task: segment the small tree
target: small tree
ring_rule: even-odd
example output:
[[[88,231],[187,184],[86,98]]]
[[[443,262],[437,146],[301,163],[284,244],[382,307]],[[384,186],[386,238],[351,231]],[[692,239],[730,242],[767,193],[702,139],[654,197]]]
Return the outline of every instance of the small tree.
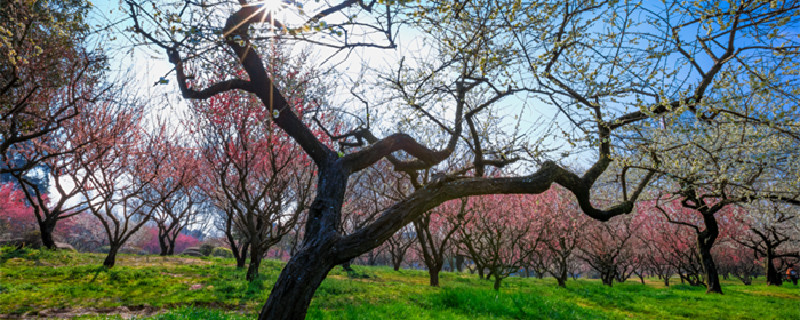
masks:
[[[494,279],[494,289],[498,291],[503,279],[520,270],[530,251],[526,249],[531,245],[526,241],[530,227],[531,216],[525,204],[527,202],[524,196],[508,196],[492,195],[470,198],[464,220],[463,227],[459,229],[461,244],[474,261],[479,261],[481,266],[485,267]]]
[[[117,253],[127,240],[149,221],[151,212],[157,206],[145,200],[144,193],[159,173],[168,156],[166,153],[153,153],[160,156],[156,159],[143,157],[147,149],[159,149],[160,140],[147,140],[141,128],[141,107],[110,104],[93,114],[92,121],[85,125],[102,129],[95,143],[92,143],[78,160],[82,173],[88,176],[86,184],[81,187],[82,196],[87,200],[87,210],[99,220],[103,227],[109,243],[109,251],[102,265],[109,268],[114,266]]]
[[[423,261],[429,272],[429,282],[430,286],[439,287],[439,274],[444,264],[447,253],[452,252],[451,248],[454,244],[457,233],[464,223],[467,212],[467,199],[460,199],[447,202],[423,215],[413,222],[417,237],[419,249]]]
[[[606,223],[592,222],[587,225],[586,237],[581,248],[580,257],[595,270],[600,273],[601,280],[604,285],[612,286],[615,279],[622,279],[627,277],[625,273],[630,271],[625,268],[627,260],[633,258],[629,246],[629,241],[633,235],[630,217],[619,217]]]

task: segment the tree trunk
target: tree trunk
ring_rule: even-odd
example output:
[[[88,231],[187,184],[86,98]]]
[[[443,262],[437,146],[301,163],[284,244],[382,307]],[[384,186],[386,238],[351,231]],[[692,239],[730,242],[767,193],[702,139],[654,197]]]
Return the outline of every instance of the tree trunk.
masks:
[[[556,278],[559,287],[566,288],[566,278],[558,277]]]
[[[237,268],[240,269],[244,268],[245,265],[247,260],[247,255],[249,252],[249,242],[247,242],[243,244],[241,248],[236,248],[235,246],[231,246],[233,250],[234,256],[237,262]]]
[[[162,235],[160,233],[158,237],[160,249],[160,256],[165,256],[169,255],[169,247],[167,243],[166,235]]]
[[[458,272],[463,272],[463,266],[465,261],[465,257],[462,255],[456,255],[455,259],[455,263],[456,269]]]
[[[562,266],[561,264],[560,269],[556,277],[558,284],[559,287],[566,288],[566,282],[568,278],[568,275],[566,261],[562,261]]]
[[[603,272],[601,272],[601,280],[603,284],[612,287],[615,276],[615,272],[609,271],[611,270],[607,270]]]
[[[401,266],[402,260],[398,259],[397,260],[393,259],[393,270],[395,271],[399,271]]]
[[[495,275],[494,278],[494,289],[498,291],[499,291],[501,284],[502,278]]]
[[[706,281],[706,293],[715,293],[722,294],[722,292],[718,273],[710,251],[711,249],[711,245],[703,245],[699,243],[700,247],[700,252],[704,270],[704,274]]]
[[[301,250],[295,255],[290,258],[273,287],[268,300],[262,309],[258,320],[299,320],[304,319],[314,293],[329,272],[335,265],[331,260],[317,253],[329,248],[325,246],[318,246],[318,251],[306,250]]]
[[[665,277],[663,278],[665,287],[669,287],[670,285],[669,277]]]
[[[772,249],[768,247],[766,251],[767,255],[766,256],[766,271],[767,285],[782,286],[782,279],[780,275],[775,267],[774,261],[774,254]]]
[[[247,271],[246,275],[246,279],[251,282],[257,278],[259,271],[260,263],[263,256],[263,252],[262,252],[260,244],[256,243],[250,245],[250,260]]]
[[[704,231],[698,233],[697,242],[703,266],[706,285],[706,293],[715,293],[722,294],[718,272],[715,263],[711,254],[711,250],[716,239],[719,233],[718,225],[713,214],[703,214],[705,229]]]
[[[41,223],[39,223],[41,240],[42,240],[42,246],[51,249],[56,249],[55,242],[53,238],[53,232],[55,228],[57,220],[45,220]]]
[[[169,240],[168,243],[168,250],[167,255],[172,256],[174,255],[176,238],[178,237],[176,237],[174,238]]]
[[[121,246],[120,244],[113,244],[113,242],[110,246],[109,252],[105,259],[104,258],[103,266],[107,268],[112,268],[115,264],[115,259],[118,252]]]
[[[429,282],[430,286],[435,287],[439,287],[439,274],[442,266],[438,266],[438,268],[430,268],[429,271],[429,276],[430,280]]]

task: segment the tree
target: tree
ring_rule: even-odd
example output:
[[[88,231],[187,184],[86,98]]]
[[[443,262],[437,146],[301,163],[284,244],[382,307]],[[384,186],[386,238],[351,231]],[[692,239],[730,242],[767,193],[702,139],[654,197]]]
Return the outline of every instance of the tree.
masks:
[[[81,168],[81,174],[88,176],[86,184],[81,187],[81,193],[87,201],[87,210],[99,220],[106,234],[110,248],[102,266],[109,268],[114,266],[117,253],[127,240],[148,222],[151,217],[151,211],[161,203],[154,204],[145,200],[145,192],[160,173],[162,167],[168,157],[167,153],[149,152],[160,156],[156,159],[141,156],[151,149],[160,149],[159,140],[146,137],[141,126],[142,109],[135,105],[119,104],[109,104],[93,114],[90,122],[85,125],[101,129],[95,143],[91,144],[77,161]]]
[[[661,46],[671,38],[672,26],[659,25],[669,36],[648,38],[641,46],[623,47],[637,37],[625,19],[634,19],[647,9],[627,2],[561,2],[524,6],[518,1],[398,2],[381,5],[376,1],[348,1],[302,12],[302,23],[276,22],[265,5],[242,2],[227,15],[222,8],[194,7],[190,3],[161,19],[158,7],[127,1],[136,38],[162,48],[175,68],[177,84],[185,98],[206,99],[233,90],[247,92],[273,111],[272,123],[294,140],[317,166],[319,177],[304,232],[303,246],[286,264],[260,314],[260,319],[302,319],[315,291],[331,268],[373,249],[411,221],[445,201],[480,194],[543,193],[554,182],[573,192],[584,214],[602,221],[630,212],[643,187],[651,180],[652,172],[635,181],[623,175],[621,203],[600,209],[591,204],[591,188],[618,155],[612,153],[612,143],[637,142],[622,135],[624,130],[660,114],[673,112],[680,107],[702,117],[707,105],[699,105],[722,64],[733,60],[731,54],[714,58],[720,62],[708,72],[674,86],[664,95],[658,94],[661,85],[644,80],[654,76],[664,79],[674,71],[663,68],[672,62],[652,52],[678,52]],[[331,137],[336,146],[315,136],[310,125],[291,110],[290,96],[284,95],[268,73],[258,50],[280,30],[284,36],[342,49],[360,46],[395,48],[399,21],[409,22],[432,38],[433,56],[442,57],[436,64],[399,64],[399,69],[383,78],[393,95],[388,99],[369,97],[360,100],[363,109],[348,113],[364,120]],[[515,126],[500,126],[499,107],[516,94],[536,95],[567,117],[576,130],[573,141],[596,150],[596,161],[580,176],[542,157],[544,138]],[[348,234],[342,234],[341,221],[348,178],[386,158],[396,170],[408,174],[410,183],[420,185],[408,197],[387,208],[377,219]],[[220,41],[246,74],[199,87],[187,81],[186,67],[204,58],[203,52],[221,47]],[[740,26],[755,29],[788,17],[794,4],[787,2],[774,11],[762,2],[749,2],[741,9],[722,13],[737,20],[747,14],[750,19]],[[468,150],[469,156],[460,159],[458,168],[423,186],[417,171],[435,167],[455,154],[456,148]],[[374,121],[375,101],[383,101],[402,122],[398,134]],[[499,177],[486,177],[486,169],[524,160],[519,171]],[[426,146],[418,142],[435,130],[447,137]],[[768,12],[765,20],[750,15],[753,8]],[[370,24],[352,16],[371,13]],[[346,114],[343,109],[325,108],[331,113]],[[679,1],[666,3],[670,13]],[[224,27],[207,25],[224,20]],[[698,10],[692,14],[715,15]],[[223,38],[210,34],[217,29]]]
[[[247,242],[247,250],[236,249],[238,257],[236,261],[243,261],[245,251],[249,252],[247,279],[251,281],[256,279],[261,261],[270,247],[275,245],[294,228],[301,214],[307,208],[312,188],[313,168],[307,158],[300,153],[300,148],[269,121],[273,110],[251,98],[242,99],[233,93],[215,97],[206,101],[197,101],[193,107],[195,121],[192,125],[199,135],[202,159],[209,176],[206,193],[215,195],[225,207],[226,217],[226,233],[233,244],[231,229],[236,229]],[[289,92],[295,92],[291,111],[302,115],[313,103],[301,97],[300,93],[304,92],[306,78],[312,74],[302,74],[300,69],[287,66],[289,61],[283,60],[287,63],[280,68],[276,66],[270,69],[271,74],[283,81],[283,88]],[[272,52],[277,54],[279,48]]]
[[[799,218],[793,208],[784,204],[765,201],[758,201],[746,207],[748,214],[735,217],[742,225],[742,229],[735,233],[733,239],[739,244],[751,250],[753,254],[753,259],[765,259],[766,278],[767,284],[780,286],[783,280],[774,263],[776,259],[795,258],[800,258],[800,253],[793,251],[800,239],[795,226]]]
[[[394,271],[399,271],[402,264],[408,251],[416,242],[416,233],[410,225],[406,227],[402,228],[386,241],[391,258],[391,261]]]
[[[54,232],[61,221],[83,213],[87,206],[86,198],[82,196],[81,187],[87,184],[89,177],[80,165],[81,161],[88,162],[99,161],[101,154],[89,152],[93,144],[101,143],[109,122],[95,121],[95,106],[82,106],[79,113],[61,122],[59,129],[48,134],[30,140],[32,147],[24,156],[25,162],[36,161],[43,166],[44,170],[13,171],[11,175],[16,179],[25,195],[28,204],[32,207],[39,229],[43,246],[55,250]],[[40,189],[38,180],[52,180],[51,189]]]
[[[158,148],[148,148],[145,153],[140,156],[146,159],[152,159],[153,163],[163,162],[159,173],[144,191],[143,198],[153,207],[151,219],[156,224],[158,232],[158,240],[161,256],[174,255],[176,246],[176,241],[184,228],[195,224],[200,217],[199,213],[199,205],[202,200],[198,187],[199,180],[198,175],[200,168],[198,156],[195,151],[188,147],[178,145],[180,136],[173,130],[169,129],[166,123],[161,122],[152,140],[159,141]]]
[[[21,174],[40,165],[40,162],[60,154],[56,152],[38,152],[33,141],[58,132],[64,123],[83,112],[85,107],[96,102],[105,90],[99,80],[105,66],[102,50],[89,51],[86,39],[90,30],[85,18],[90,6],[85,0],[55,1],[3,1],[0,10],[0,30],[0,56],[4,57],[0,68],[0,166],[0,174],[16,173]]]
[[[693,246],[685,244],[690,242],[686,235],[687,233],[686,227],[677,224],[669,223],[659,211],[655,209],[653,201],[642,201],[637,204],[637,211],[636,218],[640,227],[640,231],[635,233],[635,235],[645,248],[642,256],[644,265],[651,275],[654,275],[661,279],[667,288],[670,284],[670,278],[677,272],[680,265],[679,261],[680,253],[685,250],[693,250]]]
[[[428,269],[430,281],[429,282],[430,286],[439,287],[439,274],[444,264],[447,253],[452,252],[451,248],[454,244],[457,233],[465,221],[465,216],[467,213],[467,199],[462,199],[459,201],[451,201],[444,203],[438,207],[422,215],[413,222],[414,229],[416,232],[419,248],[424,264]]]
[[[459,239],[462,246],[475,263],[488,270],[490,275],[494,278],[494,289],[499,290],[502,280],[519,271],[531,252],[528,248],[533,246],[528,241],[531,217],[526,209],[525,204],[528,199],[522,196],[484,195],[485,196],[469,198],[469,204],[464,204],[467,208],[463,218],[463,225],[459,230]]]
[[[543,227],[543,242],[550,258],[549,271],[557,281],[560,287],[566,287],[566,281],[574,263],[576,249],[582,248],[585,235],[584,231],[587,221],[569,193],[562,188],[554,186],[548,191],[540,195],[536,201],[531,203]]]
[[[588,230],[579,254],[580,257],[595,270],[600,273],[601,280],[604,285],[611,286],[613,285],[614,280],[625,279],[629,276],[632,270],[628,270],[626,262],[633,258],[629,241],[633,235],[632,229],[637,228],[631,225],[631,217],[619,217],[607,223],[601,223],[594,221],[586,225]]]

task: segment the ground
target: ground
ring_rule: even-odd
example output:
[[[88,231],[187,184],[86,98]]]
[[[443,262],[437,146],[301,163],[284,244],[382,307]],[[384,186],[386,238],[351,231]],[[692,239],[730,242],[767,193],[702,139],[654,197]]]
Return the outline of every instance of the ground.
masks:
[[[759,277],[751,287],[732,281],[723,281],[724,295],[706,295],[703,288],[681,285],[676,281],[668,289],[657,279],[648,280],[646,286],[632,279],[608,289],[595,280],[569,281],[566,289],[558,288],[554,279],[508,278],[499,292],[492,290],[492,281],[480,280],[474,274],[442,272],[441,288],[430,288],[426,271],[406,270],[396,272],[387,267],[354,266],[356,272],[348,274],[336,268],[318,290],[308,313],[308,319],[629,319],[800,319],[800,286],[767,287]],[[0,318],[51,317],[90,319],[252,319],[268,296],[271,283],[276,279],[282,265],[280,261],[266,260],[260,269],[262,277],[253,283],[244,280],[245,270],[236,270],[233,259],[121,255],[114,269],[101,268],[102,255],[32,250],[14,252],[4,249],[0,262]]]

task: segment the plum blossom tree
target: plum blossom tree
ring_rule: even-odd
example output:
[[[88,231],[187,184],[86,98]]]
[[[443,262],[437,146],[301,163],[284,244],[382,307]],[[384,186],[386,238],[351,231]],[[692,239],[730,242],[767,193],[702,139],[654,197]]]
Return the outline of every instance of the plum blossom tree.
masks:
[[[0,55],[4,61],[0,65],[0,174],[16,173],[21,174],[40,165],[41,161],[62,154],[58,152],[39,152],[33,141],[57,133],[67,121],[83,112],[85,108],[101,98],[105,89],[99,79],[105,66],[102,50],[90,50],[86,39],[90,32],[90,27],[85,18],[90,6],[88,2],[80,0],[58,2],[36,1],[6,1],[0,9]]]
[[[292,230],[310,201],[314,171],[309,159],[288,136],[270,121],[273,114],[269,107],[252,98],[244,98],[231,93],[196,102],[193,108],[194,115],[192,127],[196,129],[199,137],[200,153],[207,176],[204,188],[209,189],[204,192],[217,198],[225,213],[226,234],[235,249],[238,263],[244,262],[244,253],[249,253],[247,279],[251,281],[256,279],[261,261],[269,248],[275,245]],[[303,73],[300,65],[290,65],[288,60],[282,60],[285,64],[270,64],[270,74],[281,81],[282,88],[291,95],[291,110],[301,115],[315,103],[302,97],[312,73]],[[235,228],[247,243],[238,248],[233,235]],[[280,48],[274,48],[273,53],[278,54]]]
[[[302,319],[315,291],[332,268],[377,247],[397,231],[431,209],[449,200],[484,194],[539,194],[556,182],[574,194],[583,213],[602,222],[631,211],[637,198],[654,173],[653,166],[626,167],[632,171],[649,171],[636,179],[620,174],[621,203],[600,208],[591,204],[592,187],[619,156],[611,150],[626,143],[645,144],[625,130],[667,113],[685,114],[707,120],[719,113],[707,101],[719,97],[709,93],[729,80],[720,78],[722,67],[758,56],[797,55],[773,42],[744,47],[738,45],[756,40],[765,28],[790,28],[797,23],[791,14],[799,5],[794,0],[773,4],[752,0],[729,8],[670,0],[647,7],[628,2],[600,2],[570,1],[525,5],[519,1],[475,1],[389,2],[345,0],[297,10],[300,22],[276,21],[266,2],[228,4],[213,7],[188,1],[167,12],[150,1],[126,1],[136,40],[162,48],[175,68],[176,82],[185,98],[204,100],[229,92],[246,93],[272,111],[271,122],[300,146],[319,171],[314,200],[309,207],[301,248],[286,264],[260,314],[261,319]],[[396,63],[395,70],[378,73],[387,93],[356,94],[357,105],[352,109],[321,105],[320,113],[335,113],[344,130],[324,140],[315,135],[307,119],[316,113],[296,114],[289,95],[281,90],[259,52],[278,36],[343,50],[358,47],[395,49],[400,26],[411,26],[425,34],[435,63]],[[350,177],[382,161],[389,161],[395,170],[408,174],[408,182],[418,187],[357,230],[344,234],[342,212]],[[503,115],[504,104],[525,95],[520,104],[524,111],[545,102],[569,121],[573,134],[563,130],[569,141],[595,150],[596,159],[584,173],[576,174],[546,157],[543,137],[536,130],[523,128]],[[213,82],[194,83],[186,70],[223,48],[241,71]],[[439,180],[423,181],[418,173],[457,156],[458,167],[447,171]],[[401,134],[374,119],[379,109],[397,117]],[[519,162],[519,171],[507,171],[504,176],[486,176],[487,169]],[[632,31],[641,24],[653,24],[655,32],[646,34]],[[770,59],[788,73],[791,60]],[[772,77],[758,77],[754,76],[747,84],[769,83]],[[779,30],[773,37],[795,43]],[[758,110],[769,119],[778,110]],[[710,69],[699,66],[699,61],[712,61]],[[709,37],[702,35],[708,24],[712,27]],[[423,144],[430,136],[442,138]],[[469,155],[461,158],[459,151],[466,150]],[[676,74],[685,80],[674,82]]]
[[[114,266],[117,254],[126,241],[148,222],[155,207],[144,198],[145,191],[156,178],[168,157],[167,153],[147,152],[152,149],[161,149],[160,140],[147,137],[141,126],[142,108],[134,104],[124,104],[120,103],[107,105],[97,110],[85,125],[100,129],[94,143],[90,144],[76,161],[81,168],[81,174],[87,175],[86,184],[80,187],[82,196],[87,200],[87,210],[99,220],[106,234],[110,249],[102,265],[109,268]],[[160,155],[157,159],[143,156],[148,153]]]
[[[428,269],[430,281],[429,282],[430,286],[439,287],[439,274],[444,265],[446,254],[452,252],[451,248],[455,245],[456,237],[460,229],[465,222],[467,211],[467,199],[460,199],[446,202],[434,209],[421,216],[413,222],[414,229],[418,240],[418,249],[421,254],[422,260]]]
[[[796,260],[800,258],[800,254],[797,250],[797,246],[800,240],[796,227],[798,217],[795,208],[786,204],[767,201],[759,201],[744,207],[748,214],[741,214],[733,218],[740,224],[733,236],[733,240],[752,251],[754,260],[764,259],[767,285],[781,285],[783,280],[776,267],[775,260],[791,258]]]
[[[628,277],[624,274],[631,271],[626,269],[626,261],[632,258],[632,253],[629,247],[633,235],[632,230],[631,221],[631,217],[619,217],[606,223],[600,223],[596,221],[592,221],[586,225],[586,237],[581,248],[579,255],[584,261],[600,274],[601,280],[604,285],[613,286],[614,280]]]
[[[536,211],[537,218],[542,219],[539,223],[543,226],[541,232],[545,251],[550,257],[548,272],[556,279],[560,287],[565,287],[570,272],[574,272],[573,267],[577,258],[576,253],[583,245],[585,235],[584,230],[587,220],[580,211],[571,194],[566,190],[558,186],[554,186],[548,191],[537,196],[535,201],[531,201],[531,208]]]
[[[521,196],[491,195],[486,195],[478,197],[473,197],[465,204],[466,211],[463,215],[463,225],[458,230],[461,245],[475,262],[488,270],[489,274],[494,278],[494,289],[499,290],[502,280],[519,271],[526,260],[531,251],[526,249],[531,246],[527,238],[531,225],[530,221],[531,217],[525,204],[527,199]]]

